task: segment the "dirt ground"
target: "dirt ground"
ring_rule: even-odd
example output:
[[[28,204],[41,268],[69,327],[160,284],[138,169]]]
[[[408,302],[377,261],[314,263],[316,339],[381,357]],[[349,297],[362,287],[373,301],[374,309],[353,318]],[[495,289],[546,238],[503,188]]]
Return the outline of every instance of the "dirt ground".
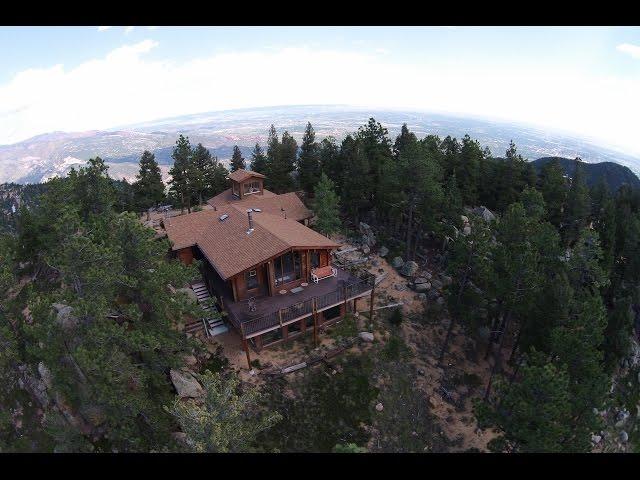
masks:
[[[408,279],[399,274],[384,258],[372,253],[362,266],[379,278],[385,275],[376,287],[375,307],[401,302],[404,318],[401,328],[403,338],[414,354],[411,360],[419,374],[415,386],[425,393],[429,406],[447,437],[457,445],[453,450],[461,451],[473,448],[486,452],[487,443],[495,436],[495,432],[478,430],[472,408],[473,398],[481,398],[488,380],[492,363],[483,359],[483,352],[478,352],[474,362],[467,359],[470,341],[458,328],[454,329],[448,352],[442,368],[437,365],[437,358],[448,324],[448,320],[429,319],[430,313],[424,313],[431,301],[420,300],[416,292],[407,287]],[[299,339],[262,350],[259,355],[251,350],[251,358],[259,360],[261,368],[285,367],[302,363],[313,349],[312,335],[308,334]],[[243,380],[258,385],[267,379],[256,369],[249,371],[245,354],[238,335],[232,331],[207,340],[210,350],[215,351],[218,345],[222,345],[224,354],[232,368],[238,371]],[[368,318],[370,296],[358,301],[358,311],[365,314],[358,317],[358,329],[369,331],[372,324],[376,341],[384,344],[390,338],[389,325],[379,319],[385,317],[386,309],[375,311],[373,323]],[[477,385],[469,387],[465,385],[451,385],[451,378],[466,375],[476,377]],[[336,341],[328,335],[320,333],[321,349],[331,349]],[[355,352],[365,352],[371,345],[356,344],[348,351]],[[438,273],[422,263],[421,268],[436,277]],[[345,242],[345,238],[336,238],[344,244],[343,251],[354,247]],[[353,252],[356,257],[363,253]]]

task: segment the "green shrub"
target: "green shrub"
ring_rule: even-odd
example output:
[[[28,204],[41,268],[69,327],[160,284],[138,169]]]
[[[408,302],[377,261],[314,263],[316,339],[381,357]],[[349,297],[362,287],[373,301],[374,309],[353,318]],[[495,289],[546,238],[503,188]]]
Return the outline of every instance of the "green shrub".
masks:
[[[390,316],[389,317],[389,321],[392,325],[397,326],[398,326],[402,323],[403,319],[403,315],[401,307],[400,307],[393,309]]]
[[[348,314],[342,320],[335,324],[331,330],[330,336],[335,339],[344,338],[348,338],[356,336],[358,333],[357,323],[355,318],[352,315]]]
[[[382,349],[381,356],[386,360],[392,361],[407,358],[411,355],[411,351],[404,341],[397,335],[393,335],[387,342]]]

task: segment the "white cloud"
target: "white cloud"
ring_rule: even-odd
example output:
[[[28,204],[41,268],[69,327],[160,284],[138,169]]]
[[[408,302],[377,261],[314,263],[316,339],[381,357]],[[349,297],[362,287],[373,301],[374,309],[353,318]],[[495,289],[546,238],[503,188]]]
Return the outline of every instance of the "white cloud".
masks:
[[[98,31],[105,31],[114,27],[110,26],[98,26]]]
[[[125,34],[127,34],[131,32],[136,27],[132,26],[128,26],[126,27],[125,28]]]
[[[625,43],[618,45],[616,48],[617,50],[628,54],[634,58],[636,58],[640,59],[640,46],[635,45],[626,43]]]
[[[451,112],[528,122],[567,130],[623,147],[630,151],[640,152],[640,138],[637,133],[637,113],[640,109],[640,77],[585,76],[583,72],[517,68],[503,70],[481,65],[472,67],[462,62],[410,64],[400,63],[391,55],[299,47],[208,54],[200,58],[184,61],[150,59],[145,55],[159,44],[149,39],[115,49],[104,57],[90,60],[70,69],[60,65],[22,71],[0,87],[0,144],[19,141],[41,133],[57,130],[76,131],[107,128],[177,115],[207,111],[279,105],[312,104],[345,104],[374,107]]]

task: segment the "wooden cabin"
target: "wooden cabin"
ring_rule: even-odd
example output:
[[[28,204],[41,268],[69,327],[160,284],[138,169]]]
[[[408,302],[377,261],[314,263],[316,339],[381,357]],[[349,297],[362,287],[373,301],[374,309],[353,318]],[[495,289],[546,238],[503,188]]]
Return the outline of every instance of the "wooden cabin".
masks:
[[[295,194],[275,195],[261,187],[264,176],[240,170],[233,173],[235,186],[210,200],[211,209],[166,219],[164,225],[174,254],[187,265],[195,259],[201,261],[201,270],[206,284],[212,295],[216,296],[230,323],[241,334],[249,362],[249,346],[259,352],[262,348],[288,340],[312,331],[317,341],[318,329],[323,323],[339,321],[347,312],[356,310],[357,299],[373,293],[373,276],[367,273],[353,274],[331,265],[331,251],[338,248],[339,244],[307,227],[305,223],[312,215]]]

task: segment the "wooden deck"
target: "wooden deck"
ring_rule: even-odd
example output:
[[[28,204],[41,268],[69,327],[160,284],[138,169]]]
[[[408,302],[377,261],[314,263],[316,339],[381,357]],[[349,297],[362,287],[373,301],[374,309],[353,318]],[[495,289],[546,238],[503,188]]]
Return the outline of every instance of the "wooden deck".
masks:
[[[248,338],[282,325],[296,321],[312,314],[315,307],[318,312],[324,310],[347,300],[364,296],[370,292],[373,285],[374,277],[367,273],[356,276],[338,267],[337,276],[322,280],[317,284],[311,282],[302,292],[296,293],[289,292],[283,295],[256,297],[256,311],[250,313],[247,300],[237,302],[225,301],[225,309],[229,314],[229,320]]]

